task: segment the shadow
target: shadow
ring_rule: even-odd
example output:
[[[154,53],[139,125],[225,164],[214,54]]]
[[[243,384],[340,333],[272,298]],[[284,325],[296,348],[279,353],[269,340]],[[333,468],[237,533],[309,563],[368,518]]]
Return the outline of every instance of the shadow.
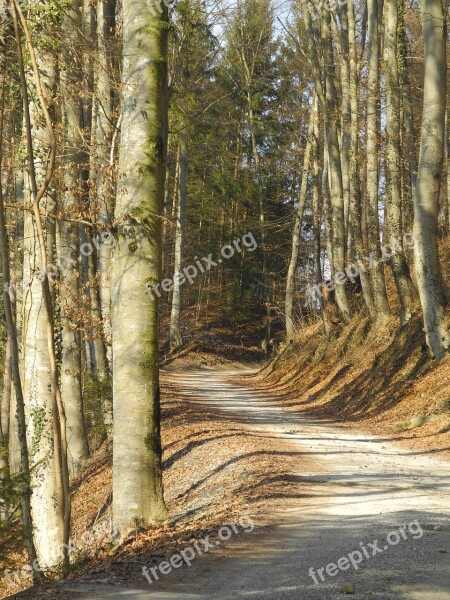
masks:
[[[302,518],[301,513],[276,526],[257,528],[246,531],[239,527],[236,534],[225,541],[219,538],[217,532],[210,534],[213,549],[200,555],[196,552],[189,567],[184,564],[164,575],[158,569],[163,555],[169,560],[173,548],[161,553],[161,548],[115,560],[103,560],[96,571],[99,579],[107,572],[110,579],[119,581],[126,571],[128,587],[96,582],[94,577],[88,582],[68,582],[50,586],[54,591],[53,598],[103,599],[118,600],[122,598],[162,600],[231,600],[247,598],[262,600],[286,600],[294,597],[302,600],[337,599],[342,598],[341,585],[353,584],[356,599],[371,595],[382,600],[450,600],[450,582],[448,572],[448,557],[437,550],[449,542],[448,519],[438,512],[414,510],[398,510],[389,514],[354,516]],[[50,598],[39,594],[43,588],[32,588],[9,598]],[[429,524],[442,523],[441,531],[430,531]],[[200,530],[194,537],[200,545],[205,533]],[[141,571],[145,565],[150,576],[150,584]]]

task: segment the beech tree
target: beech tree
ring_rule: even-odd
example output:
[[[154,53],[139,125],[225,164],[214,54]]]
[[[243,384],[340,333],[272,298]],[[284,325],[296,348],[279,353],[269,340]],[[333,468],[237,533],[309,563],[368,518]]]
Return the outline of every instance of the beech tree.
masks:
[[[445,136],[446,95],[447,91],[446,79],[447,61],[446,57],[448,2],[444,0],[421,0],[420,4],[424,43],[424,99],[420,151],[416,189],[414,204],[415,267],[424,320],[424,327],[427,343],[436,359],[441,359],[450,346],[450,334],[444,311],[447,301],[439,260],[437,228],[439,199],[443,167]]]
[[[165,520],[167,513],[163,497],[161,465],[159,366],[158,357],[158,298],[146,293],[146,287],[158,283],[161,275],[161,219],[163,207],[167,136],[167,39],[168,31],[167,8],[155,12],[152,1],[124,0],[123,5],[123,71],[122,124],[119,157],[119,183],[115,213],[117,240],[112,256],[111,287],[112,313],[114,415],[113,446],[113,517],[115,526],[124,534],[137,522],[152,523]]]

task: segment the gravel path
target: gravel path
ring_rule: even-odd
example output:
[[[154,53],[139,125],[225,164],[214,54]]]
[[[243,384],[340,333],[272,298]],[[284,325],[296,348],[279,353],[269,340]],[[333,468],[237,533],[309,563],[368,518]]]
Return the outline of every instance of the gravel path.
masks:
[[[122,589],[109,586],[66,584],[65,588],[72,598],[183,600],[230,600],[234,599],[291,600],[324,600],[344,597],[344,593],[353,593],[352,598],[380,600],[450,600],[450,466],[432,455],[408,451],[384,439],[361,435],[351,435],[338,425],[286,413],[271,398],[262,398],[229,382],[227,372],[189,371],[170,374],[181,392],[192,402],[206,403],[221,411],[230,411],[241,418],[245,429],[279,438],[279,450],[297,457],[298,471],[294,476],[295,481],[308,483],[308,497],[282,500],[269,516],[273,526],[258,531],[258,521],[254,530],[243,535],[235,535],[208,553],[194,559],[190,568],[184,565],[148,585],[144,578],[135,585],[142,589]]]

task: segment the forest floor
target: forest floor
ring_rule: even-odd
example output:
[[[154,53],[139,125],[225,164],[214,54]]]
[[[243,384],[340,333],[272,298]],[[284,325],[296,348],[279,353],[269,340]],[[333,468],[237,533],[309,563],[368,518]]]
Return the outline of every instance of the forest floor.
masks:
[[[450,470],[445,445],[438,441],[438,453],[433,453],[433,436],[428,436],[428,448],[419,448],[406,436],[391,431],[379,438],[362,431],[363,424],[341,424],[323,414],[313,417],[311,405],[304,410],[262,376],[245,375],[242,371],[184,365],[183,369],[169,367],[163,374],[163,433],[166,496],[171,520],[163,527],[134,532],[120,548],[103,547],[85,557],[68,581],[8,597],[23,598],[153,598],[157,600],[258,598],[271,600],[340,598],[346,590],[356,598],[430,600],[450,599],[449,555],[450,551]],[[111,486],[110,457],[107,451],[96,456],[85,474],[74,485],[74,521],[80,532],[91,527],[99,511],[108,516]],[[192,560],[190,568],[184,565],[163,576],[158,564],[197,542],[201,549],[208,535],[213,548]],[[142,574],[142,566],[155,567],[159,580],[149,583]],[[229,540],[221,540],[221,528],[227,526],[232,533]],[[313,566],[318,584],[308,574]],[[355,569],[350,563],[349,554],[357,563]],[[339,562],[345,570],[330,566]]]

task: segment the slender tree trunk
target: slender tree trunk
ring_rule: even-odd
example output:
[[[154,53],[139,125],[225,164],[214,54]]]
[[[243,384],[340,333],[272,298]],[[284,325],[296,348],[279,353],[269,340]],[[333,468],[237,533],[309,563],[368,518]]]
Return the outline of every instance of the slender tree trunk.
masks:
[[[312,152],[313,156],[313,189],[312,200],[313,218],[315,249],[314,255],[315,269],[315,282],[319,290],[322,282],[321,247],[321,224],[320,209],[324,204],[324,199],[320,203],[320,185],[319,176],[320,172],[319,165],[319,155],[320,151],[319,142],[320,121],[319,112],[317,109],[314,121],[313,144]],[[323,297],[319,295],[318,300],[321,314],[325,326]],[[323,170],[326,169],[324,164]]]
[[[82,470],[89,454],[86,439],[82,394],[81,335],[80,326],[76,319],[78,305],[80,294],[80,278],[79,265],[80,249],[79,228],[78,224],[64,219],[61,223],[61,256],[70,256],[71,260],[62,270],[62,282],[61,305],[63,318],[61,371],[61,389],[67,422],[67,431],[69,474],[74,477]],[[62,107],[65,126],[65,155],[63,209],[66,219],[71,219],[80,210],[81,204],[80,190],[82,161],[81,151],[82,139],[81,133],[82,119],[82,110],[81,99],[79,95],[82,83],[81,66],[72,55],[70,43],[77,39],[77,31],[81,29],[81,0],[76,0],[62,22],[67,36],[66,43],[67,53],[65,59],[67,67],[61,74]]]
[[[330,190],[329,181],[329,167],[328,150],[326,144],[324,144],[324,152],[322,178],[322,191],[324,207],[325,235],[327,254],[330,265],[331,277],[333,280],[335,273],[332,259],[333,257],[333,248],[332,225],[332,209],[329,188]]]
[[[7,233],[2,181],[2,171],[4,123],[5,80],[6,66],[6,49],[2,48],[0,56],[0,251],[2,267],[3,299],[3,306],[8,334],[8,346],[7,359],[9,363],[9,372],[12,377],[14,385],[18,440],[20,449],[20,464],[23,480],[21,491],[22,524],[24,541],[28,556],[29,564],[33,565],[38,557],[33,537],[33,522],[31,502],[31,481],[29,457],[26,434],[26,419],[22,383],[20,373],[19,352],[15,319],[12,299],[9,289],[11,282],[9,258],[9,247]],[[6,441],[9,426],[4,424],[9,423],[9,408],[2,413],[2,442]],[[42,581],[42,574],[38,571],[32,570],[34,582]],[[6,32],[6,27],[3,23],[0,27],[0,36],[3,40]],[[8,408],[10,405],[11,394],[9,389]]]
[[[345,228],[342,174],[335,102],[336,102],[334,61],[330,30],[330,11],[325,9],[322,13],[321,26],[321,38],[323,50],[324,76],[325,85],[323,85],[319,59],[315,44],[313,27],[309,10],[308,0],[301,0],[304,21],[312,67],[315,89],[319,99],[319,105],[324,115],[326,156],[327,156],[327,177],[323,177],[323,182],[328,178],[331,201],[330,229],[327,229],[328,240],[327,247],[331,265],[332,273],[343,272],[345,267],[346,235]],[[344,318],[348,318],[350,312],[346,290],[344,285],[337,285],[335,290],[337,303]]]
[[[325,89],[325,108],[324,115],[326,134],[326,143],[328,147],[330,191],[332,211],[333,245],[333,261],[335,273],[343,273],[345,269],[346,243],[346,236],[344,214],[344,194],[339,144],[337,130],[337,110],[336,106],[335,73],[333,52],[330,28],[330,12],[325,10],[322,18],[321,37],[323,50]],[[344,284],[337,284],[335,288],[336,301],[345,319],[349,317],[350,311],[346,290]]]
[[[25,373],[24,392],[29,412],[27,435],[33,467],[31,471],[31,483],[33,490],[31,504],[34,526],[33,534],[40,565],[44,568],[53,568],[64,559],[64,568],[70,564],[67,547],[70,531],[70,496],[67,460],[66,421],[59,385],[56,358],[52,293],[49,286],[47,244],[51,229],[45,212],[54,209],[51,199],[47,192],[53,176],[56,154],[56,145],[49,109],[54,81],[54,64],[48,54],[37,60],[28,27],[18,2],[14,0],[14,22],[23,99],[28,160],[29,179],[33,219],[26,212],[25,237],[24,247],[28,244],[28,258],[24,265],[24,280],[31,283],[23,302],[24,312],[23,327]],[[36,97],[44,117],[39,113],[37,101],[30,103],[22,52],[19,20],[24,33],[33,71]],[[45,79],[45,92],[42,84],[41,73]],[[48,161],[42,160],[43,156],[49,156]],[[34,141],[37,145],[35,157]]]
[[[346,246],[345,248],[347,260],[354,258],[355,250],[353,246],[354,242],[353,237],[350,233],[351,205],[351,182],[350,165],[352,145],[352,120],[353,116],[358,116],[352,114],[351,94],[350,84],[349,45],[349,26],[347,12],[347,5],[343,5],[340,10],[339,14],[340,20],[340,32],[336,31],[335,37],[336,49],[339,55],[341,90],[341,142],[340,146],[344,208],[344,225],[346,233]],[[334,30],[338,29],[336,24]],[[331,23],[335,23],[333,19]]]
[[[89,287],[89,295],[91,319],[94,325],[92,341],[93,361],[95,365],[95,373],[100,381],[104,381],[108,374],[108,366],[106,348],[104,341],[104,333],[100,302],[100,289],[103,285],[99,278],[98,261],[96,260],[98,257],[94,251],[86,257],[86,267],[88,275]],[[92,236],[92,233],[87,227],[84,231],[84,238],[92,249],[97,245]]]
[[[375,261],[371,274],[371,283],[373,294],[375,314],[376,320],[381,323],[386,323],[390,316],[390,310],[387,295],[384,270],[384,266],[381,259],[379,217],[379,163],[378,150],[379,128],[379,92],[380,50],[379,21],[381,17],[379,10],[379,0],[367,0],[368,10],[368,82],[366,123],[367,139],[367,194],[368,198],[367,219],[368,251]]]
[[[414,200],[415,216],[414,225],[415,247],[415,267],[421,304],[424,318],[424,329],[428,346],[436,359],[440,360],[450,347],[450,335],[444,312],[446,300],[439,260],[437,232],[440,188],[443,164],[445,137],[446,87],[446,46],[447,36],[446,17],[442,0],[420,0],[420,4],[424,43],[425,64],[424,69],[424,100],[418,175]]]
[[[318,105],[317,96],[314,96],[313,105],[311,112],[303,163],[299,196],[292,237],[292,247],[286,282],[285,301],[286,335],[288,342],[293,338],[295,331],[295,326],[293,316],[293,308],[295,288],[295,283],[297,268],[299,251],[301,240],[301,231],[307,191],[308,176],[310,169],[310,165],[314,128],[315,116],[318,109]]]
[[[398,5],[397,0],[385,0],[384,6],[385,12],[384,63],[386,86],[386,113],[387,117],[386,128],[386,195],[389,242],[395,249],[391,262],[394,277],[400,300],[401,311],[400,315],[401,323],[406,323],[411,318],[414,292],[404,251],[403,244],[401,185],[400,129],[401,125],[400,104],[400,83],[398,69]]]
[[[8,335],[5,357],[5,366],[3,382],[3,389],[1,411],[1,432],[2,440],[1,445],[6,450],[8,444],[10,427],[11,401],[12,385],[12,370],[11,347],[11,340],[9,334]],[[10,462],[5,459],[4,467]]]
[[[145,293],[146,287],[159,283],[161,275],[161,218],[163,207],[167,136],[167,45],[168,23],[166,6],[160,14],[151,3],[132,0],[123,0],[123,117],[119,159],[119,187],[114,218],[120,228],[117,243],[113,251],[111,287],[112,301],[114,419],[113,448],[113,517],[115,526],[125,535],[138,522],[152,523],[164,520],[168,516],[163,497],[160,428],[160,396],[158,356],[158,299]],[[127,237],[126,229],[133,234],[132,241]]]
[[[182,286],[180,279],[184,248],[185,227],[187,195],[187,140],[185,131],[181,131],[179,135],[179,151],[178,153],[179,165],[178,208],[177,215],[175,245],[174,266],[174,284],[172,298],[169,341],[169,348],[174,349],[181,346],[183,342],[180,325],[182,297]]]
[[[354,0],[348,0],[347,5],[348,16],[349,54],[349,71],[350,83],[349,87],[351,111],[351,145],[350,168],[350,187],[351,191],[350,208],[352,228],[355,240],[354,243],[358,257],[361,258],[365,250],[362,228],[362,196],[360,186],[358,162],[359,152],[359,116],[358,93],[358,71],[356,47],[355,17],[354,8]],[[359,270],[361,284],[364,298],[370,319],[375,321],[375,308],[370,279],[364,268]]]
[[[42,282],[34,273],[42,271],[41,255],[35,221],[32,215],[26,210],[24,217],[24,265],[23,278],[25,283],[23,301],[23,331],[22,336],[23,348],[24,374],[23,387],[27,413],[27,434],[32,470],[32,503],[35,541],[41,565],[52,568],[59,563],[61,549],[64,542],[61,524],[62,506],[61,491],[58,486],[59,457],[53,445],[55,419],[52,390],[52,376],[48,345],[48,323]],[[41,205],[45,225],[49,227],[45,235],[47,248],[51,248],[53,244],[51,224],[45,222],[45,211],[54,212],[53,202],[47,197],[43,197]],[[46,129],[37,127],[36,148],[38,152],[43,144],[42,154],[48,151]],[[33,123],[37,123],[36,105],[31,105],[31,118]],[[27,185],[24,198],[30,202],[30,191]],[[46,73],[50,75],[52,66],[47,62]],[[37,162],[36,166],[37,176],[43,175]]]
[[[113,51],[112,46],[115,35],[116,13],[116,0],[102,0],[97,3],[97,39],[98,43],[96,69],[96,81],[94,103],[94,115],[93,132],[95,151],[93,155],[93,173],[92,177],[95,181],[99,213],[98,222],[106,229],[111,229],[114,212],[115,189],[112,165],[110,161],[110,153],[115,129],[114,116],[113,89],[111,83],[115,68],[113,58]],[[103,330],[106,347],[108,363],[111,364],[111,285],[110,279],[111,257],[111,244],[103,243],[99,245],[98,258],[98,264],[100,275],[100,285],[99,290]],[[100,379],[104,376],[99,372]]]
[[[404,135],[405,157],[405,162],[408,166],[409,174],[409,190],[407,195],[408,201],[408,205],[412,205],[412,199],[415,193],[417,177],[417,164],[415,142],[414,119],[411,98],[411,89],[408,72],[408,66],[406,58],[408,49],[405,22],[405,0],[398,0],[399,11],[398,38],[398,61],[399,75],[401,90],[401,99]]]

